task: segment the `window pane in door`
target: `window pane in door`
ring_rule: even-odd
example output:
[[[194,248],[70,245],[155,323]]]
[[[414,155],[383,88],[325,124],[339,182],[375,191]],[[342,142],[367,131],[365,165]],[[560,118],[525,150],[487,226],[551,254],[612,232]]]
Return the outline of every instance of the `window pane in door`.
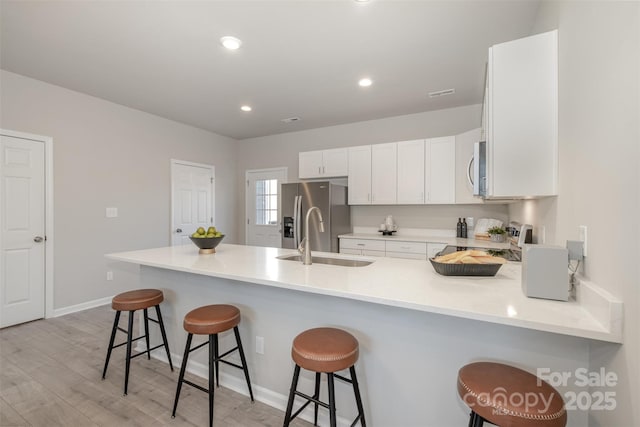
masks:
[[[260,180],[256,181],[256,200],[255,225],[273,225],[277,224],[277,188],[278,188],[276,179],[269,179],[267,180]]]

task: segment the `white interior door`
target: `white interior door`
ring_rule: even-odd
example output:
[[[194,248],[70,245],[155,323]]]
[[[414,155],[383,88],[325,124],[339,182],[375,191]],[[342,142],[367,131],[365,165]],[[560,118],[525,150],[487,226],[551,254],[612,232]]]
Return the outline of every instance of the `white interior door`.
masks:
[[[2,135],[0,139],[0,210],[0,328],[45,317],[45,166],[44,143]]]
[[[204,165],[172,160],[172,216],[171,245],[190,243],[189,236],[196,231],[198,227],[208,227],[214,225],[215,187],[214,166]]]
[[[246,196],[246,244],[254,246],[281,247],[280,212],[280,184],[286,182],[287,174],[286,168],[263,170],[252,170],[246,172],[246,181],[247,185]]]

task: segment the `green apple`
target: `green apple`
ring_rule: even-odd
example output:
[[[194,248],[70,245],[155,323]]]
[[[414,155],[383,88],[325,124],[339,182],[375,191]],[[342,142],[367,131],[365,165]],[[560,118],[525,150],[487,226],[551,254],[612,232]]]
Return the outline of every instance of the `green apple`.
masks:
[[[214,233],[216,232],[216,228],[213,226],[212,226],[208,228],[207,233],[207,234]]]
[[[200,237],[200,235],[196,232],[194,232],[191,236],[191,237],[196,238]]]
[[[205,235],[206,233],[205,229],[203,227],[199,227],[196,232],[200,235]]]
[[[215,233],[207,233],[206,237],[209,238],[211,238],[215,237]]]
[[[221,237],[222,235],[222,233],[220,232],[216,232],[215,235],[215,237]]]

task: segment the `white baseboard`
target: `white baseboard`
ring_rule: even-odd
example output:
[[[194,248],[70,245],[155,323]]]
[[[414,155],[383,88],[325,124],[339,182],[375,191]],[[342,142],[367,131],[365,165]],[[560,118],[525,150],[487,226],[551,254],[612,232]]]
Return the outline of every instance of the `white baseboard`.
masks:
[[[282,394],[258,385],[252,382],[252,388],[255,400],[284,412],[287,406],[288,396]],[[245,396],[249,397],[249,394],[244,377],[238,377],[222,372],[220,374],[220,385]],[[187,371],[190,373],[208,380],[208,366],[190,359],[187,366]],[[297,418],[313,423],[313,406],[309,405]],[[164,348],[160,348],[152,352],[152,357],[168,364],[168,360]],[[318,420],[319,425],[329,425],[329,416],[327,410],[323,408],[319,411]],[[172,362],[176,371],[179,372],[182,361],[182,355],[171,353]],[[341,427],[349,427],[351,422],[339,416],[337,418],[337,425]],[[136,345],[135,350],[141,352],[146,350],[146,344],[139,341]],[[300,402],[298,399],[293,411],[299,408]]]
[[[78,312],[97,307],[106,305],[111,303],[113,296],[111,296],[102,298],[74,305],[57,309],[54,309],[53,317],[58,317],[73,313]]]

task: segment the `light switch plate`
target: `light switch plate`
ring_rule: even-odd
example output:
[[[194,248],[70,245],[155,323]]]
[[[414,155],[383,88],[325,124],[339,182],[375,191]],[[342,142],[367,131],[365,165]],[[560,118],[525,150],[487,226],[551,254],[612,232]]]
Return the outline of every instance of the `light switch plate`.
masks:
[[[587,255],[587,226],[583,225],[581,225],[577,228],[579,228],[579,240],[583,242],[583,256],[586,257]]]
[[[109,218],[114,218],[118,216],[118,211],[117,207],[107,207],[106,210],[106,217]]]

